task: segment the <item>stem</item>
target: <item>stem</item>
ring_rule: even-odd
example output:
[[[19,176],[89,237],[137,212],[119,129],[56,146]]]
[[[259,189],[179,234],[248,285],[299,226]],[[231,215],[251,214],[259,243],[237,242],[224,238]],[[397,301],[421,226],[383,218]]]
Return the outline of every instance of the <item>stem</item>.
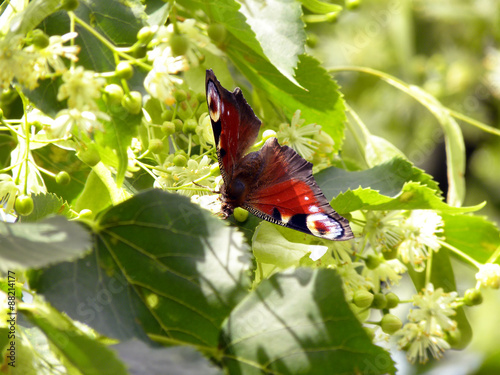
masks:
[[[30,152],[29,145],[30,147],[30,127],[28,121],[28,115],[27,110],[28,102],[21,89],[16,85],[16,90],[21,98],[23,107],[24,119],[24,131],[26,147],[23,163],[25,164],[25,175],[23,191],[24,195],[28,193],[28,177],[29,171],[28,164]],[[18,182],[18,179],[22,170],[22,166],[19,170],[19,174],[16,178],[16,182]]]
[[[141,162],[136,159],[135,158],[135,162],[144,170],[153,177],[153,178],[156,182],[157,177],[145,164]]]
[[[425,279],[425,285],[427,285],[430,283],[431,279],[432,268],[433,250],[431,249],[429,256],[427,260],[426,270]]]
[[[30,161],[34,166],[36,168],[41,172],[54,178],[56,177],[56,174],[45,169],[35,164],[34,162]]]
[[[102,43],[111,50],[118,55],[125,59],[132,61],[137,65],[145,69],[145,70],[149,71],[153,68],[150,65],[146,64],[139,60],[138,60],[131,56],[121,51],[115,46],[97,32],[85,22],[79,18],[72,12],[68,12],[71,18],[75,20],[75,21],[95,37]]]
[[[441,246],[445,247],[469,262],[470,263],[479,269],[480,268],[482,264],[478,262],[468,255],[451,245],[441,240],[438,240]]]
[[[495,263],[498,258],[499,258],[500,254],[500,246],[499,246],[492,255],[491,255],[486,263]]]
[[[330,68],[328,71],[332,73],[348,71],[354,71],[372,75],[380,78],[395,87],[400,89],[410,95],[423,104],[419,98],[412,95],[408,91],[411,85],[409,85],[403,81],[393,76],[378,70],[366,67],[352,66],[338,66],[340,67]],[[442,105],[442,109],[446,111],[450,115],[462,121],[478,128],[484,131],[495,135],[500,136],[500,131],[481,122],[446,107]]]

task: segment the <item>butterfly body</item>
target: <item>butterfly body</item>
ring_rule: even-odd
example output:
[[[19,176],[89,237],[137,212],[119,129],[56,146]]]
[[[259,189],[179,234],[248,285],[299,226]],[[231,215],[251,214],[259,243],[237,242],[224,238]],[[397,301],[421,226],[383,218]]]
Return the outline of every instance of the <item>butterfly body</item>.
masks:
[[[333,210],[316,183],[312,174],[312,164],[304,159],[288,146],[281,146],[275,138],[268,139],[259,151],[247,153],[257,138],[261,123],[245,100],[240,89],[231,92],[222,87],[211,70],[207,70],[206,82],[207,100],[223,183],[221,189],[222,215],[226,218],[231,215],[236,207],[242,207],[261,219],[323,238],[334,240],[346,240],[354,237],[347,220]]]

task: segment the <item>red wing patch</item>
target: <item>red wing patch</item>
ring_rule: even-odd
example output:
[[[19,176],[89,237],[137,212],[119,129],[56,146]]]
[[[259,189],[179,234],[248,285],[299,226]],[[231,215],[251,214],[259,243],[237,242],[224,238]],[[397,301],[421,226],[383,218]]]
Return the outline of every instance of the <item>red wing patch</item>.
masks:
[[[286,146],[280,146],[275,138],[267,141],[260,151],[264,165],[255,188],[245,201],[245,208],[256,215],[266,220],[320,237],[335,240],[345,240],[354,237],[346,219],[342,217],[331,207],[318,186],[312,175],[312,164],[304,160],[292,149]]]

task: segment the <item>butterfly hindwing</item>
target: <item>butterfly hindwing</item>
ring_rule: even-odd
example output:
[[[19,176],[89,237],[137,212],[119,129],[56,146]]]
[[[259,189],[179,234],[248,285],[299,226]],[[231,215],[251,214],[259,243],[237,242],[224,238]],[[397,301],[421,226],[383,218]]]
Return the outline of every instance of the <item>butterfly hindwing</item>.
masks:
[[[255,115],[253,111],[244,98],[240,89],[238,88],[231,92],[221,86],[214,74],[212,70],[207,70],[206,77],[206,93],[208,106],[217,149],[218,156],[221,166],[221,172],[226,184],[233,174],[234,168],[255,142],[260,128],[261,122]]]
[[[280,146],[275,138],[270,138],[259,152],[262,162],[261,171],[256,182],[252,187],[251,192],[246,199],[244,207],[257,216],[269,221],[310,234],[332,240],[344,240],[354,238],[347,220],[334,211],[321,191],[312,174],[312,164],[305,160],[292,149],[287,146]]]

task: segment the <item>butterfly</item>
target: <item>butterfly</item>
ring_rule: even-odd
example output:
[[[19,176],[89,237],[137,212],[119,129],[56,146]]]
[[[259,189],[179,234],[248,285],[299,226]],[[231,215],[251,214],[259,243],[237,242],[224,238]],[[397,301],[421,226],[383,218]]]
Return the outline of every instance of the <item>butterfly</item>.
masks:
[[[354,237],[348,221],[337,213],[331,206],[317,184],[312,174],[312,164],[304,159],[293,149],[285,145],[280,145],[276,138],[269,138],[259,151],[247,153],[257,138],[261,123],[243,96],[242,91],[238,88],[231,92],[221,86],[212,70],[206,70],[206,96],[216,147],[218,160],[223,181],[220,191],[221,195],[221,213],[224,218],[230,217],[236,207],[242,207],[261,219],[319,237],[331,240],[347,240]]]

